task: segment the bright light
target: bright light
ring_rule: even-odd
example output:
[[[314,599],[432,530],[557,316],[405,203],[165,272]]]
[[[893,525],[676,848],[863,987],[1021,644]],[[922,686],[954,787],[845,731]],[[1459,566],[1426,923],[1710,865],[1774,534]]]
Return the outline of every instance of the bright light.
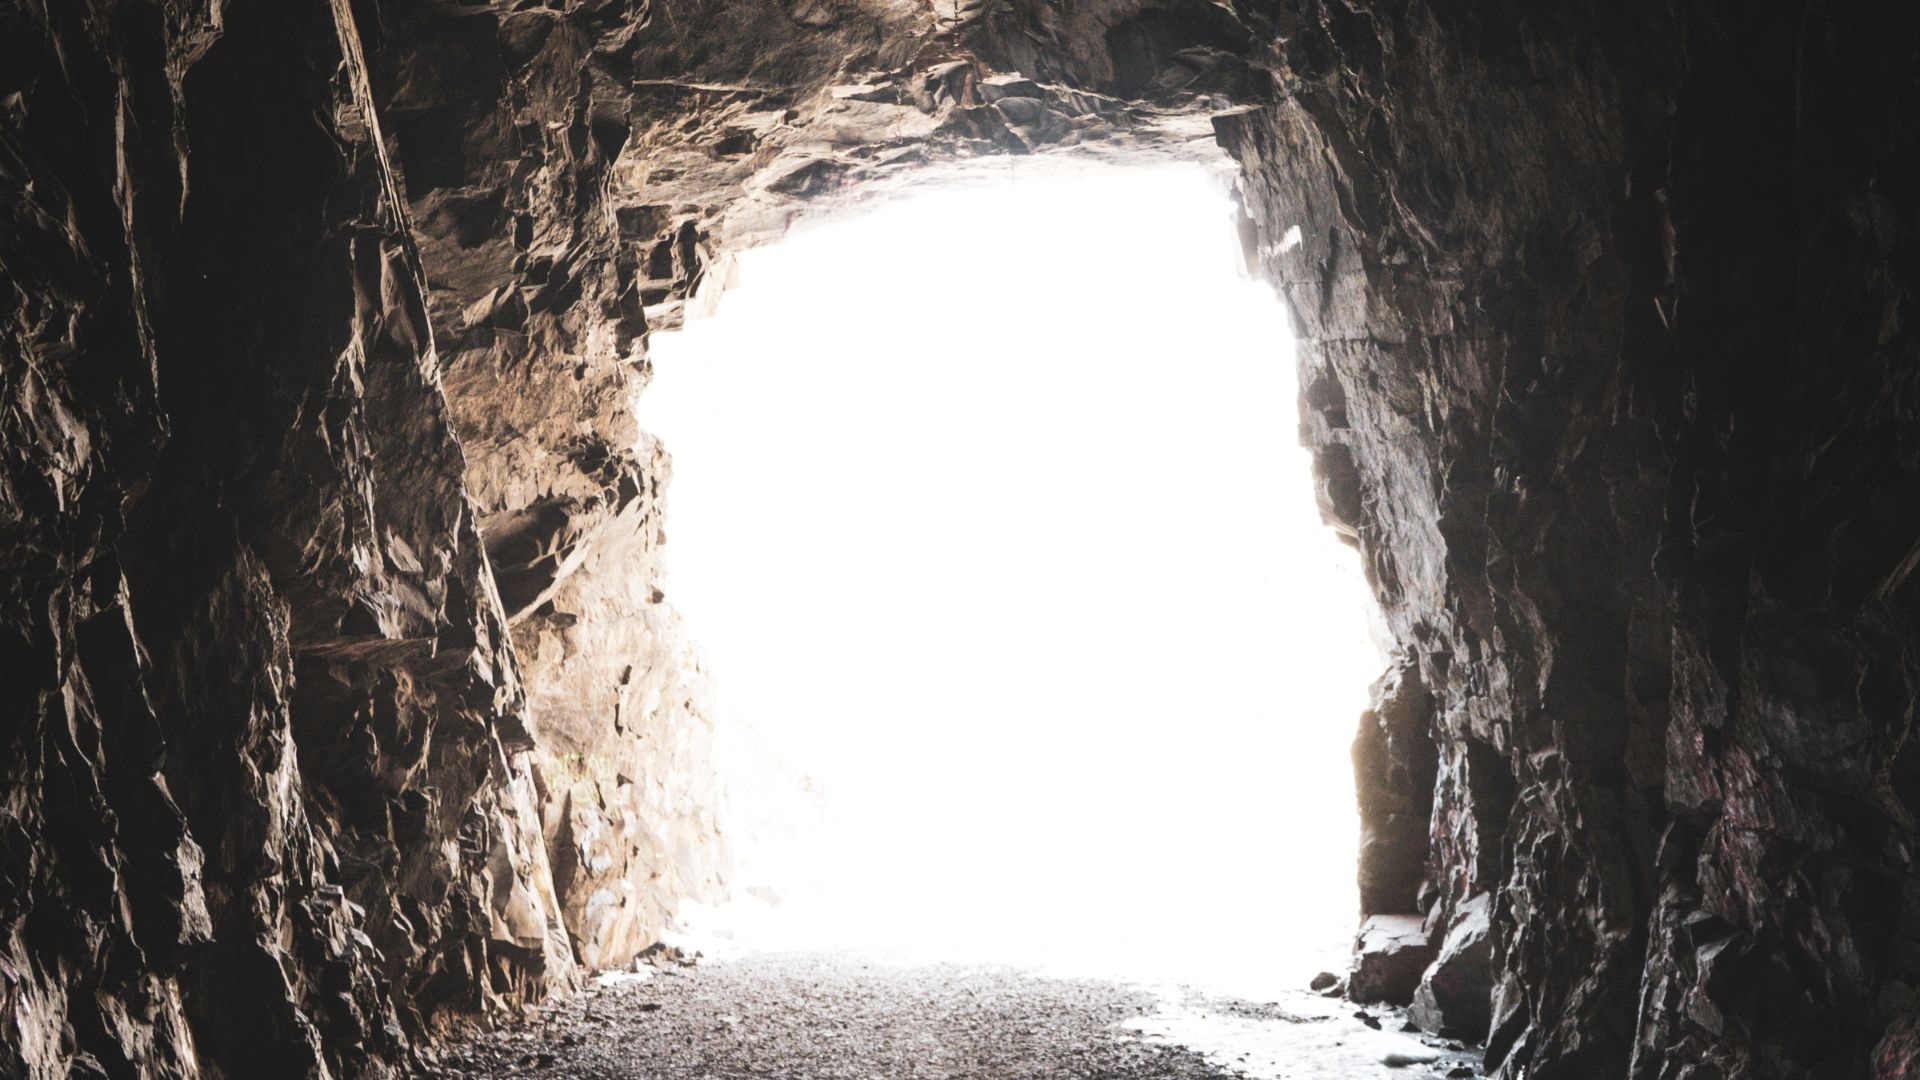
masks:
[[[1264,974],[1296,986],[1304,972],[1341,962],[1355,919],[1355,816],[1347,751],[1368,683],[1381,671],[1356,560],[1317,519],[1306,453],[1298,447],[1293,345],[1272,289],[1242,276],[1229,200],[1207,169],[1097,170],[926,194],[747,253],[717,315],[654,339],[655,378],[642,417],[674,453],[667,588],[716,672],[737,802],[732,838],[744,861],[737,885],[776,887],[785,901],[762,931],[793,940],[908,946],[959,957],[1036,959],[1104,973],[1214,980]],[[810,823],[768,767],[769,759],[813,778],[825,815]],[[792,827],[767,828],[768,806]]]

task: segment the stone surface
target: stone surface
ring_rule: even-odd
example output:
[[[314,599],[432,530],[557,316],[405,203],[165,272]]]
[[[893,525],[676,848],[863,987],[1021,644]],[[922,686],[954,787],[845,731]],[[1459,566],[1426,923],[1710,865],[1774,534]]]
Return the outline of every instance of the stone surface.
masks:
[[[649,322],[672,324],[723,245],[777,236],[801,209],[850,204],[942,162],[1061,146],[1093,155],[1189,155],[1205,143],[1208,94],[1245,83],[1247,31],[1224,8],[1183,4],[1200,36],[1117,3],[1068,12],[898,5],[576,4],[522,11],[505,4],[92,1],[0,6],[0,174],[6,184],[4,446],[5,775],[0,892],[0,1072],[375,1075],[406,1069],[420,1040],[458,1013],[520,1004],[571,985],[576,964],[614,965],[651,943],[676,902],[723,889],[702,672],[661,587],[666,453],[633,425]]]
[[[1438,753],[1431,736],[1432,704],[1415,666],[1405,663],[1387,674],[1373,688],[1374,705],[1362,715],[1353,748],[1353,756],[1361,830],[1357,869],[1362,914],[1413,914],[1421,911],[1423,885],[1427,884],[1430,823],[1433,819],[1433,795]]]
[[[1348,997],[1359,1004],[1384,1003],[1403,1006],[1411,1002],[1426,970],[1435,957],[1434,941],[1418,915],[1373,915],[1364,920],[1356,937],[1353,962],[1348,978]]]
[[[1883,1037],[1874,1052],[1872,1077],[1876,1080],[1905,1080],[1920,1075],[1920,1022],[1909,1016],[1894,1024]]]
[[[1275,52],[1278,101],[1219,119],[1222,137],[1241,161],[1265,270],[1290,299],[1305,338],[1302,403],[1334,516],[1356,537],[1400,649],[1432,696],[1441,763],[1429,857],[1437,905],[1491,891],[1496,985],[1490,1059],[1506,1077],[1846,1077],[1863,1075],[1883,1030],[1915,1007],[1917,899],[1910,744],[1917,604],[1908,580],[1915,519],[1913,275],[1914,99],[1888,90],[1911,76],[1916,12],[1891,3],[1764,13],[1717,3],[1541,7],[1314,1],[1288,8]]]
[[[1491,1067],[1510,1080],[1899,1076],[1920,1002],[1920,795],[1911,703],[1920,689],[1920,453],[1914,449],[1920,102],[1911,91],[1920,9],[1887,1],[1760,8],[1724,0],[1546,5],[1385,0],[992,2],[643,0],[444,4],[427,0],[14,0],[0,11],[0,549],[0,1071],[29,1074],[391,1074],[454,1013],[528,1002],[644,945],[678,899],[724,888],[701,678],[660,578],[667,457],[632,421],[649,333],[726,283],[729,252],[914,182],[966,182],[988,156],[1145,162],[1228,152],[1239,164],[1245,250],[1291,306],[1302,339],[1302,422],[1328,520],[1359,548],[1398,654],[1356,741],[1366,911],[1456,928],[1489,896]]]
[[[524,1019],[445,1047],[431,1075],[448,1078],[541,1075],[616,1080],[663,1077],[744,1080],[773,1076],[841,1080],[899,1077],[920,1080],[1303,1080],[1380,1080],[1436,1076],[1469,1066],[1470,1055],[1435,1038],[1403,1034],[1390,1012],[1386,1030],[1369,1030],[1348,1006],[1296,991],[1281,992],[1278,1002],[1251,1002],[1167,987],[1159,988],[982,965],[910,963],[898,956],[840,952],[831,954],[767,953],[702,961],[697,967],[601,976],[583,993],[544,1005]]]
[[[1482,893],[1457,907],[1434,960],[1423,974],[1409,1008],[1409,1016],[1423,1031],[1480,1042],[1485,1039],[1491,1019],[1492,975],[1490,896]]]
[[[1,169],[9,194],[0,250],[6,281],[3,474],[0,805],[0,1072],[9,1075],[379,1075],[396,1073],[445,1015],[534,1000],[570,983],[574,967],[533,810],[525,693],[465,490],[427,321],[426,286],[382,142],[351,13],[344,4],[101,4],[6,8]]]

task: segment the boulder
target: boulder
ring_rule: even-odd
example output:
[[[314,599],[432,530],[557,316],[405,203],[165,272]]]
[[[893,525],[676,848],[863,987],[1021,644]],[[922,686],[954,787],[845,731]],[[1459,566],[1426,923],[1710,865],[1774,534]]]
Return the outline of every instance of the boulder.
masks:
[[[1372,915],[1364,921],[1357,936],[1352,970],[1349,979],[1349,997],[1356,1002],[1407,1005],[1412,999],[1425,971],[1434,958],[1435,950],[1420,915]]]
[[[1920,1076],[1920,1017],[1909,1015],[1897,1019],[1889,1028],[1876,1047],[1873,1057],[1873,1080],[1910,1080]]]
[[[1491,1020],[1492,970],[1490,923],[1491,896],[1483,892],[1457,907],[1436,958],[1421,978],[1410,1007],[1410,1016],[1422,1030],[1452,1038],[1485,1040]]]

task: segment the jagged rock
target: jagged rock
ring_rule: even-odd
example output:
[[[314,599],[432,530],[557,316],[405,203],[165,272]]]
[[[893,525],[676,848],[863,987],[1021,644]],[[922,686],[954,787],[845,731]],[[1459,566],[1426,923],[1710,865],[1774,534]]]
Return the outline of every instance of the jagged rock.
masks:
[[[1348,977],[1348,998],[1356,1002],[1406,1005],[1412,1000],[1423,974],[1435,957],[1435,950],[1422,918],[1416,915],[1375,915],[1365,919],[1356,938],[1353,966]]]
[[[633,423],[648,335],[727,280],[729,252],[993,153],[1133,162],[1233,155],[1249,259],[1290,304],[1301,339],[1302,422],[1325,516],[1359,550],[1397,656],[1357,742],[1366,912],[1458,928],[1477,895],[1490,894],[1491,1067],[1509,1079],[1900,1076],[1920,1001],[1920,760],[1915,757],[1918,371],[1914,5],[1386,3],[1381,0],[986,2],[571,4],[84,0],[0,6],[0,358],[0,1008],[0,1072],[377,1075],[401,1070],[450,1013],[521,1004],[642,946],[676,898],[720,890],[726,865],[708,815],[703,680],[658,577],[667,458]]]
[[[696,966],[702,958],[700,952],[689,952],[679,947],[657,941],[635,957],[635,965],[643,963],[660,968],[676,967],[685,968]]]
[[[1873,1080],[1909,1080],[1920,1075],[1920,1017],[1910,1015],[1895,1022],[1879,1042],[1873,1054]]]
[[[1762,16],[1723,5],[1618,4],[1579,13],[1312,0],[1281,15],[1280,99],[1215,121],[1243,168],[1263,265],[1292,301],[1303,337],[1305,420],[1337,518],[1353,533],[1395,639],[1432,696],[1441,763],[1430,861],[1436,905],[1490,890],[1495,995],[1489,1061],[1505,1077],[1859,1077],[1880,1034],[1915,1004],[1913,818],[1905,701],[1918,614],[1907,591],[1914,513],[1892,510],[1916,482],[1914,463],[1891,450],[1912,427],[1913,323],[1911,199],[1873,196],[1920,173],[1911,103],[1878,88],[1912,73],[1911,54],[1879,43],[1914,30],[1915,13],[1888,3]]]
[[[502,5],[88,2],[82,9],[5,7],[1,174],[11,193],[0,243],[8,273],[4,563],[8,727],[0,943],[8,1011],[4,1071],[53,1076],[90,1061],[110,1071],[377,1073],[403,1067],[444,1013],[520,1004],[570,984],[575,963],[613,965],[650,945],[678,899],[719,895],[726,863],[715,825],[703,673],[663,595],[658,556],[667,456],[633,425],[649,323],[671,325],[721,250],[776,235],[800,212],[978,154],[1056,147],[1188,157],[1202,93],[1248,75],[1244,63],[1214,64],[1167,94],[1165,123],[1099,92],[1114,70],[1102,33],[1127,5],[1055,14],[1031,7],[987,26],[977,4],[931,19],[920,5],[797,3],[752,11],[711,0],[660,20],[621,5],[513,11]],[[1029,71],[1039,24],[1069,48]],[[1164,20],[1138,54],[1175,68]],[[934,62],[922,56],[957,27],[974,36]]]
[[[422,273],[394,187],[347,5],[177,4],[6,9],[2,173],[10,192],[0,247],[12,313],[4,323],[4,603],[0,930],[8,1020],[0,1037],[0,1071],[10,1075],[392,1075],[412,1060],[414,1042],[449,1013],[530,1001],[572,982],[573,963],[531,806],[525,695],[463,485],[461,459],[438,384]]]
[[[1363,914],[1406,914],[1420,912],[1419,891],[1426,874],[1436,750],[1430,735],[1433,706],[1414,665],[1402,664],[1372,687],[1374,706],[1362,715],[1352,751],[1361,824],[1361,838],[1357,870]]]
[[[1435,959],[1422,976],[1409,1008],[1409,1015],[1421,1030],[1448,1037],[1458,1037],[1479,1041],[1485,1038],[1491,1018],[1492,976],[1490,896],[1482,893],[1456,909]]]

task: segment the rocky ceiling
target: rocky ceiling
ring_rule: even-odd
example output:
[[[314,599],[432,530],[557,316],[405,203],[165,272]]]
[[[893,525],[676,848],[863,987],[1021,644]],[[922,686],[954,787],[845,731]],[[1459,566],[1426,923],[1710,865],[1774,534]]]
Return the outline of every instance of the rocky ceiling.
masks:
[[[1366,931],[1355,994],[1412,999],[1424,1024],[1487,1041],[1490,1066],[1507,1078],[1909,1077],[1920,1058],[1920,762],[1911,736],[1920,677],[1920,365],[1914,339],[1920,128],[1920,10],[1892,3],[1428,0],[11,0],[0,4],[0,343],[0,1073],[30,1076],[374,1076],[401,1073],[449,1022],[554,993],[650,944],[675,901],[724,891],[702,672],[660,587],[666,454],[631,418],[647,376],[646,343],[741,246],[775,238],[795,219],[1009,154],[1138,161],[1228,153],[1238,164],[1248,255],[1285,295],[1303,335],[1301,432],[1316,454],[1324,514],[1361,550],[1399,649],[1359,735]]]

